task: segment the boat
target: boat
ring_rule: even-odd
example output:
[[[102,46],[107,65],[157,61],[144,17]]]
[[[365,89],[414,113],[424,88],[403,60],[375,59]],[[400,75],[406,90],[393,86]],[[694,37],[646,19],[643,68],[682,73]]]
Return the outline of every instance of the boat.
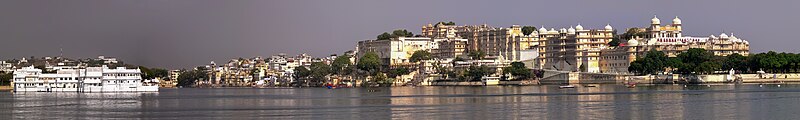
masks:
[[[575,86],[573,85],[561,85],[563,86],[560,86],[558,87],[563,89],[566,88],[575,88]]]
[[[73,69],[56,69],[54,73],[48,73],[32,66],[14,70],[13,85],[13,91],[16,92],[157,92],[159,88],[157,81],[153,80],[143,80],[141,76],[142,74],[140,69],[128,69],[124,67],[109,68],[105,65],[101,67],[84,67],[86,68],[77,67]]]

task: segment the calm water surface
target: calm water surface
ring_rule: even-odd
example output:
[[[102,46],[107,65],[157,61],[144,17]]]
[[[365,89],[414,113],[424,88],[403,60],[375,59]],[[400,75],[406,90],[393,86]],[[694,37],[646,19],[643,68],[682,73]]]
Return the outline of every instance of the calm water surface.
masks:
[[[20,93],[0,92],[0,119],[62,119],[66,118],[89,119],[117,118],[122,119],[312,119],[554,119],[558,120],[563,119],[796,119],[800,117],[800,85],[766,85],[762,87],[758,85],[739,85],[687,86],[679,85],[645,86],[630,88],[618,85],[603,85],[596,87],[580,87],[573,89],[560,89],[556,86],[502,86],[468,87],[459,86],[443,87],[350,88],[336,89],[313,88],[261,89],[237,88],[215,89],[163,89],[156,93],[40,93],[34,92]]]

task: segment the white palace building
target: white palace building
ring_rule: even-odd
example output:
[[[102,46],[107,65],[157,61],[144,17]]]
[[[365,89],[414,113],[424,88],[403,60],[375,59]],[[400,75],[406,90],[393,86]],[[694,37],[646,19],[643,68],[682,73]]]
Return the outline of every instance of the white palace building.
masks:
[[[56,73],[45,73],[40,69],[39,69],[32,66],[14,70],[13,84],[14,92],[24,92],[28,91],[37,92],[154,92],[158,91],[158,85],[153,81],[143,81],[141,75],[140,69],[128,69],[123,67],[119,67],[112,69],[106,66],[100,67],[88,67],[84,69],[59,69],[54,72]]]

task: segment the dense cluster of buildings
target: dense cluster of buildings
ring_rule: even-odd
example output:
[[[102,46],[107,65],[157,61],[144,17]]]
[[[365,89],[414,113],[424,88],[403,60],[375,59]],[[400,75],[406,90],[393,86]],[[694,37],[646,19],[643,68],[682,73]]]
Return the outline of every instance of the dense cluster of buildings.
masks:
[[[616,39],[623,39],[619,46],[612,46],[608,44],[616,37],[615,29],[610,25],[606,25],[597,29],[585,28],[580,24],[561,29],[552,28],[548,29],[543,26],[530,33],[523,33],[522,26],[516,25],[507,28],[485,25],[448,25],[440,23],[422,26],[421,37],[402,37],[385,40],[366,40],[358,42],[356,52],[358,57],[368,52],[373,52],[379,55],[385,66],[392,67],[413,65],[417,64],[409,61],[411,55],[416,51],[428,51],[435,55],[434,60],[422,61],[421,70],[429,69],[433,66],[447,66],[456,69],[458,65],[477,65],[481,63],[491,63],[496,69],[500,69],[509,63],[517,61],[526,63],[530,68],[548,70],[593,73],[617,73],[628,74],[627,69],[630,63],[650,50],[664,51],[668,56],[672,57],[691,48],[703,48],[719,56],[726,56],[732,54],[738,54],[746,56],[749,54],[749,42],[732,35],[723,33],[718,36],[698,37],[686,36],[682,33],[683,27],[680,19],[676,16],[670,24],[662,25],[660,19],[654,17],[646,28],[635,28],[634,30],[644,31],[644,36]],[[468,53],[478,51],[485,53],[491,59],[461,60],[454,62],[454,59],[469,58]],[[446,65],[441,63],[460,63],[455,65]],[[420,75],[426,72],[418,71]]]
[[[197,81],[198,85],[204,86],[251,86],[256,84],[277,85],[284,85],[297,81],[292,77],[295,72],[295,68],[302,67],[308,67],[315,62],[320,62],[329,64],[338,56],[334,55],[322,58],[314,58],[306,54],[302,54],[295,56],[288,56],[285,54],[279,54],[268,58],[254,57],[249,59],[241,58],[229,60],[227,63],[222,64],[218,64],[213,61],[204,67],[207,71],[208,75],[207,79]],[[174,74],[175,78],[180,74]]]

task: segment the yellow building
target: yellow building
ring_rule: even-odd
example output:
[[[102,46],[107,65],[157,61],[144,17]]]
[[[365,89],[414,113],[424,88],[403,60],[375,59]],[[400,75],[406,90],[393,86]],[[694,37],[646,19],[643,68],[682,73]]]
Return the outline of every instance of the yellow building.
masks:
[[[538,33],[539,37],[539,45],[538,43],[539,56],[537,59],[539,65],[538,68],[543,69],[565,71],[598,72],[600,72],[599,63],[600,51],[610,47],[606,44],[613,39],[614,34],[613,29],[610,25],[606,25],[603,29],[584,29],[582,25],[578,25],[574,28],[570,27],[569,29],[562,28],[557,32],[553,27],[549,31],[543,27],[539,29]]]

